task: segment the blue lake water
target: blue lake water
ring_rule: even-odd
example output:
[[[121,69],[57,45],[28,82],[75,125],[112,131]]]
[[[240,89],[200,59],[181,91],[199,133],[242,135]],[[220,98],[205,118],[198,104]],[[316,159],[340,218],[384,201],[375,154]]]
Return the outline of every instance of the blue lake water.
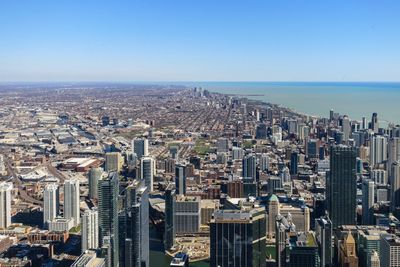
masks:
[[[369,121],[373,112],[377,112],[379,120],[397,123],[400,123],[400,83],[350,82],[247,82],[191,82],[184,85],[201,87],[210,91],[228,94],[257,95],[259,96],[248,96],[248,98],[260,100],[291,108],[299,112],[307,114],[328,117],[330,108],[339,113],[348,115],[351,119],[358,120],[365,116]]]

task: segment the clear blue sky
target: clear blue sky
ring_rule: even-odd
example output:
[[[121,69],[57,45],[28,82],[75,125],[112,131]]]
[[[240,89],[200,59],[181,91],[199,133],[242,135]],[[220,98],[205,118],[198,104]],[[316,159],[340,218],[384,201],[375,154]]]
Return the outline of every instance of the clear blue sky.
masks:
[[[115,1],[87,0],[0,0],[0,81],[220,81],[254,80],[263,81],[400,81],[400,1],[370,0],[259,0],[226,1],[222,0],[140,0]]]

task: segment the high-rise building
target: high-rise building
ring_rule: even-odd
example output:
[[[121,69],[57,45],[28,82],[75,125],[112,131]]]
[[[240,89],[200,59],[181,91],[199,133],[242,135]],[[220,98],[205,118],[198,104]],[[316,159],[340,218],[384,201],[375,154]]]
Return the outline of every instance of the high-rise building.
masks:
[[[73,225],[76,226],[80,224],[80,193],[79,180],[77,179],[70,179],[65,181],[64,186],[64,217],[67,219],[72,219],[73,221]]]
[[[88,173],[89,194],[89,197],[92,199],[97,199],[98,197],[98,182],[101,178],[103,174],[103,169],[101,168],[91,168]]]
[[[305,266],[310,267],[320,267],[320,259],[318,249],[318,245],[315,236],[311,231],[306,233],[302,233],[290,235],[289,240],[289,259],[290,267],[301,267]]]
[[[355,148],[342,145],[335,146],[332,146],[330,152],[330,169],[329,176],[327,180],[327,203],[329,216],[332,221],[334,228],[341,225],[352,225],[356,224],[356,193],[357,189],[356,180],[356,159],[357,153]]]
[[[380,260],[379,255],[377,251],[373,251],[372,255],[371,253],[370,262],[371,263],[370,266],[373,267],[378,267],[382,266],[380,264]]]
[[[141,160],[141,179],[145,181],[145,184],[151,192],[153,191],[153,187],[155,168],[155,163],[153,158],[149,157],[142,157]]]
[[[280,213],[279,209],[280,207],[279,200],[276,195],[273,194],[269,199],[268,204],[268,209],[267,207],[268,213],[267,234],[269,238],[272,238],[274,236],[275,232],[276,222],[276,218],[279,214]]]
[[[256,139],[266,139],[267,137],[267,129],[266,124],[262,123],[258,125],[257,124],[256,131]]]
[[[242,161],[243,177],[248,178],[252,178],[255,182],[257,178],[256,160],[256,156],[251,154],[246,156],[245,156]]]
[[[353,267],[358,267],[358,258],[356,252],[356,243],[354,238],[351,233],[350,231],[341,243],[340,242],[339,249],[339,262],[340,266]]]
[[[392,164],[392,171],[390,179],[391,203],[391,207],[395,214],[395,216],[399,216],[400,204],[400,162],[397,161]]]
[[[358,235],[357,242],[357,246],[359,261],[360,266],[371,267],[372,267],[372,263],[371,258],[373,256],[374,252],[379,252],[380,244],[380,235],[386,233],[386,231],[375,229],[364,229],[362,228],[358,230],[357,237]]]
[[[379,130],[378,114],[377,113],[373,113],[372,115],[371,124],[370,130],[371,129],[375,132],[373,133],[377,133]]]
[[[344,115],[342,121],[342,131],[344,135],[344,141],[347,142],[349,140],[351,132],[351,127],[350,120],[347,115]]]
[[[229,150],[229,139],[225,138],[218,138],[217,141],[217,152],[228,152]]]
[[[138,266],[149,267],[149,212],[149,207],[148,190],[143,181],[139,181],[135,180],[127,186],[126,190],[125,201],[124,221],[125,223],[123,231],[124,232],[119,235],[124,238],[124,259],[119,259],[124,261],[124,266],[129,267],[134,267]]]
[[[388,147],[388,153],[387,170],[390,177],[391,174],[391,168],[393,163],[400,160],[400,138],[398,137],[394,137],[389,140]]]
[[[197,233],[200,231],[201,219],[201,201],[200,197],[194,196],[187,196],[179,195],[175,197],[174,230],[176,234],[182,234]]]
[[[148,139],[143,138],[140,138],[132,140],[132,151],[136,154],[138,159],[140,160],[142,157],[146,157],[149,155],[148,152]]]
[[[120,153],[118,152],[110,152],[105,154],[105,171],[109,172],[113,171],[120,172],[122,168],[123,164],[123,159]]]
[[[388,175],[387,171],[379,169],[372,169],[370,172],[370,176],[371,180],[373,180],[376,185],[387,185],[388,183]]]
[[[269,167],[269,156],[265,153],[263,153],[260,158],[260,170],[263,171],[268,171]]]
[[[165,192],[165,223],[164,242],[164,246],[166,250],[167,250],[171,249],[174,245],[175,241],[175,230],[174,226],[175,214],[175,189],[173,186],[173,184],[169,184],[166,189]]]
[[[11,204],[13,184],[9,182],[1,182],[0,185],[0,228],[6,228],[10,226],[11,224]]]
[[[400,266],[400,239],[396,236],[392,235],[382,234],[380,237],[380,250],[379,248],[380,266],[382,267],[396,267]]]
[[[58,216],[59,210],[59,189],[57,184],[47,184],[45,187],[44,191],[43,200],[43,222],[45,227],[47,227],[49,222],[56,218]]]
[[[309,159],[316,159],[318,158],[319,148],[318,150],[319,145],[318,144],[318,140],[314,139],[309,139],[307,143],[306,152]]]
[[[175,180],[176,194],[179,195],[185,195],[186,193],[186,165],[184,164],[176,164],[175,167]]]
[[[373,136],[371,140],[370,147],[370,165],[373,166],[380,164],[387,160],[387,149],[388,145],[387,144],[387,138],[384,136],[377,135],[379,136]]]
[[[98,211],[94,209],[92,210],[87,209],[83,214],[81,220],[82,222],[81,227],[82,239],[81,237],[82,252],[84,252],[89,249],[97,249],[99,245],[99,237],[98,216]]]
[[[266,229],[265,208],[250,208],[247,210],[242,208],[241,210],[219,210],[215,211],[214,216],[210,223],[210,258],[211,266],[217,266],[232,267],[237,266],[260,267],[266,266]]]
[[[362,223],[365,225],[370,225],[374,224],[373,212],[373,208],[375,195],[375,190],[374,188],[375,186],[373,181],[366,179],[362,181]]]
[[[100,247],[107,247],[108,255],[107,261],[111,264],[109,265],[119,267],[119,235],[118,206],[119,184],[118,176],[117,172],[111,172],[107,177],[103,177],[99,180],[98,189],[99,198],[98,202],[99,224],[99,239]]]
[[[318,243],[319,247],[320,265],[320,267],[331,267],[332,265],[333,250],[332,243],[332,223],[327,215],[326,217],[317,218],[315,221],[316,230],[315,231],[316,235],[316,239]]]
[[[298,173],[298,151],[294,151],[291,153],[290,170],[290,174],[293,175],[297,175]]]

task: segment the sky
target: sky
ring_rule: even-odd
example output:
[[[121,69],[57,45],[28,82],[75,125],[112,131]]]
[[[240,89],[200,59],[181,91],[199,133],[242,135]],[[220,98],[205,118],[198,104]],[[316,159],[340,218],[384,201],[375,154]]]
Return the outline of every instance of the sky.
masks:
[[[126,0],[0,0],[0,81],[150,81],[400,81],[400,1],[379,0],[241,0]]]

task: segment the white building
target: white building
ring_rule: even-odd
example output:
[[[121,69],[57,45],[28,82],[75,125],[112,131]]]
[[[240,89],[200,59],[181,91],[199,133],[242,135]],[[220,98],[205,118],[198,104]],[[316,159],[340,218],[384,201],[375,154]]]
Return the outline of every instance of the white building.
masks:
[[[59,206],[59,192],[58,185],[56,184],[48,184],[45,186],[44,193],[44,202],[43,219],[44,225],[47,226],[49,221],[51,221],[58,216]]]
[[[11,224],[11,195],[13,187],[13,184],[8,182],[4,182],[0,183],[0,228],[6,228],[10,226]]]
[[[82,234],[82,252],[84,252],[89,249],[94,249],[98,248],[99,242],[98,237],[99,239],[98,224],[98,211],[96,210],[87,210],[83,213],[82,218],[81,232]]]
[[[73,221],[73,226],[75,226],[79,225],[80,221],[80,197],[79,180],[77,179],[69,179],[71,180],[66,180],[64,184],[64,217],[67,219],[72,219]]]
[[[49,231],[59,232],[63,232],[68,231],[75,226],[72,224],[74,223],[72,219],[69,219],[57,217],[50,221],[48,221],[48,227]]]

